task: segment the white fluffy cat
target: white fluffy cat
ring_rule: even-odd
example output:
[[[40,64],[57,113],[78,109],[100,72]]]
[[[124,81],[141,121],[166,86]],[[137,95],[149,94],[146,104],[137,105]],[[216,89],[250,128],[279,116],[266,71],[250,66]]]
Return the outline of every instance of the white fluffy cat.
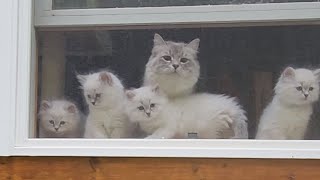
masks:
[[[131,136],[132,125],[129,121],[123,109],[124,105],[125,95],[124,88],[120,80],[113,74],[109,72],[104,71],[99,72],[87,75],[78,75],[77,77],[82,86],[84,96],[89,107],[89,116],[88,114],[86,125],[84,137],[87,138],[125,138]]]
[[[185,108],[184,112],[192,111],[199,116],[193,116],[195,121],[203,116],[202,113],[211,115],[217,113],[217,111],[223,111],[228,108],[227,114],[233,121],[232,127],[234,132],[234,138],[248,138],[248,135],[246,118],[241,107],[236,104],[231,106],[236,109],[221,107],[221,103],[229,102],[228,97],[224,96],[208,94],[192,95],[193,89],[198,80],[200,72],[200,67],[197,56],[200,39],[195,39],[188,44],[169,41],[164,41],[162,37],[158,34],[154,34],[154,44],[151,55],[147,64],[144,79],[144,85],[159,85],[160,89],[167,95],[170,101],[176,101],[177,106],[182,106],[182,104],[183,103],[190,103],[188,104],[183,104]],[[243,115],[235,116],[232,112],[239,112]],[[207,109],[205,105],[209,105],[213,107],[212,109]],[[207,99],[212,99],[212,102],[208,102]],[[191,99],[186,95],[191,95]],[[191,100],[193,98],[196,100]]]
[[[77,138],[81,137],[83,128],[82,127],[81,116],[79,111],[75,104],[65,100],[59,100],[49,101],[43,100],[40,105],[39,118],[39,138]]]
[[[256,139],[293,139],[300,140],[304,138],[305,133],[312,111],[312,104],[318,100],[319,96],[319,78],[320,70],[313,71],[306,69],[294,69],[290,67],[287,67],[280,77],[275,87],[275,95],[271,103],[266,108],[261,116],[256,137]]]
[[[199,39],[195,39],[188,44],[169,41],[164,41],[162,37],[158,34],[154,34],[154,45],[152,51],[152,53],[146,66],[145,74],[144,79],[144,85],[159,85],[160,89],[170,98],[182,96],[188,94],[192,92],[194,87],[197,82],[199,77],[200,69],[199,63],[197,59],[198,48],[200,40]]]
[[[175,101],[169,101],[165,94],[161,92],[158,87],[153,87],[148,86],[137,89],[127,91],[128,102],[126,108],[127,112],[130,116],[130,120],[134,122],[138,122],[143,131],[144,131],[148,134],[147,138],[188,138],[188,133],[197,133],[197,138],[229,138],[233,137],[233,132],[231,127],[233,123],[233,118],[238,118],[246,120],[244,113],[240,108],[239,111],[234,111],[238,106],[234,100],[235,99],[220,95],[198,94],[192,95],[184,98],[180,98]],[[195,106],[201,106],[201,108],[196,107],[199,111],[194,111]],[[219,101],[219,105],[215,103]],[[229,116],[230,113],[232,117]]]

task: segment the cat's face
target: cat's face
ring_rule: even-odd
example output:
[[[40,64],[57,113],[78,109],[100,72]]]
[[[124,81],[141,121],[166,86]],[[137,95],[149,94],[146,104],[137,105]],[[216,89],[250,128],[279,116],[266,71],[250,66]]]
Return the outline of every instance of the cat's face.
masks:
[[[39,116],[40,122],[40,128],[42,128],[48,132],[54,133],[57,134],[63,134],[68,132],[73,131],[77,128],[80,120],[79,118],[79,114],[78,110],[75,105],[69,102],[65,101],[42,101],[40,108]]]
[[[126,110],[131,121],[136,122],[149,122],[155,120],[159,115],[167,104],[167,98],[164,94],[160,92],[159,87],[155,86],[157,87],[142,87],[134,90],[130,90],[126,91],[127,98],[128,100],[126,108]]]
[[[111,75],[107,72],[98,72],[100,73],[96,73],[88,75],[78,75],[77,77],[79,81],[82,85],[84,96],[88,105],[94,107],[102,107],[106,105],[107,105],[106,96],[108,92],[114,84]]]
[[[280,100],[287,103],[294,105],[297,105],[310,104],[318,100],[319,96],[319,70],[313,71],[306,69],[294,69],[290,67],[289,67],[284,70],[275,88],[275,92],[278,97],[280,97]]]
[[[198,77],[200,72],[200,68],[199,64],[197,60],[197,56],[198,48],[200,40],[199,39],[195,39],[188,44],[183,43],[179,43],[168,41],[164,41],[159,34],[155,34],[154,39],[154,46],[152,50],[152,54],[150,58],[150,63],[148,64],[149,68],[156,73],[161,74],[165,74],[177,76],[184,77],[196,76],[196,80]]]

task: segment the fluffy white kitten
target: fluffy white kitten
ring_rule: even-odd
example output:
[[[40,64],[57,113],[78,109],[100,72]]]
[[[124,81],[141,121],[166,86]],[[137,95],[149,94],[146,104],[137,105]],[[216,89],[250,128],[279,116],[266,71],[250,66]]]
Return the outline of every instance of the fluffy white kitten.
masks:
[[[197,133],[197,138],[231,138],[233,135],[232,127],[234,117],[246,119],[241,109],[238,113],[233,111],[237,105],[232,98],[228,98],[224,96],[220,95],[198,94],[189,96],[185,98],[180,98],[175,101],[169,101],[165,94],[160,91],[158,87],[152,88],[147,86],[138,89],[127,91],[128,102],[126,108],[131,121],[138,122],[142,130],[148,134],[147,138],[188,138],[188,133]],[[195,106],[201,106],[201,111],[194,111]],[[218,107],[216,102],[212,104],[212,101],[218,101],[221,103],[218,105],[226,108]],[[230,114],[234,116],[229,116]]]
[[[82,133],[81,122],[81,116],[79,111],[75,104],[65,100],[59,100],[49,101],[43,100],[40,105],[39,118],[39,138],[77,138],[81,137]]]
[[[164,41],[162,37],[158,34],[154,34],[154,44],[151,55],[147,64],[144,77],[144,85],[159,85],[160,88],[169,98],[181,96],[188,94],[192,92],[195,85],[197,83],[200,71],[200,67],[197,58],[198,48],[200,40],[199,39],[195,39],[188,44],[169,41]]]
[[[130,120],[134,123],[138,123],[141,129],[147,136],[146,138],[173,138],[175,132],[176,126],[175,122],[177,117],[176,114],[176,110],[168,107],[168,100],[165,94],[160,91],[158,87],[145,86],[147,87],[142,87],[137,89],[131,90],[127,90],[126,94],[128,99],[126,107],[126,111],[128,115]]]
[[[280,77],[275,87],[275,95],[272,101],[264,111],[261,117],[256,137],[258,139],[293,139],[300,140],[304,138],[305,133],[312,111],[312,104],[319,99],[319,79],[320,70],[313,71],[306,69],[294,69],[290,67],[287,67]]]
[[[89,116],[88,114],[86,125],[84,137],[87,138],[125,138],[130,136],[132,128],[130,122],[125,114],[123,109],[124,105],[125,95],[124,88],[120,80],[113,74],[109,72],[105,71],[99,72],[87,75],[78,75],[77,77],[82,86],[84,96],[89,107]]]

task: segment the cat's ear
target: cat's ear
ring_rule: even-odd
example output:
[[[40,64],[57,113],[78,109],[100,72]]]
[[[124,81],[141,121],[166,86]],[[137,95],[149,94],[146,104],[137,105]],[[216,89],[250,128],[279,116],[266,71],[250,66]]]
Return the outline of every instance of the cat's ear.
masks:
[[[51,107],[51,103],[49,101],[43,100],[42,101],[40,107],[41,110],[45,111],[49,109]]]
[[[111,77],[110,73],[106,72],[101,72],[99,75],[99,79],[101,82],[108,83],[110,85],[114,84],[113,83],[112,77]]]
[[[160,91],[160,89],[159,85],[156,85],[152,87],[152,92],[157,93],[157,95]]]
[[[131,90],[126,90],[125,92],[126,96],[129,100],[133,100],[131,99],[135,96],[135,92],[134,94],[133,89],[129,89]]]
[[[87,80],[87,75],[81,75],[79,74],[76,76],[77,78],[81,85],[82,84]]]
[[[317,78],[319,82],[320,80],[320,69],[317,69],[313,71],[313,73]]]
[[[76,113],[76,109],[77,109],[75,105],[72,104],[68,106],[66,110],[70,113]]]
[[[166,42],[164,40],[159,34],[155,33],[154,38],[153,42],[154,40],[154,46],[165,45],[166,45]]]
[[[198,51],[200,40],[201,39],[197,38],[193,40],[188,44],[187,43],[187,47],[188,47],[196,51]]]
[[[281,77],[283,78],[281,79],[294,79],[295,77],[295,70],[291,67],[287,67],[283,72]]]

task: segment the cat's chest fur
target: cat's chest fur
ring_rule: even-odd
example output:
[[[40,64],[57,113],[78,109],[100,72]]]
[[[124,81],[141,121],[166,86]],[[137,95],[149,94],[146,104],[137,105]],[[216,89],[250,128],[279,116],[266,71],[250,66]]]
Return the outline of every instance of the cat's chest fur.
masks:
[[[263,123],[262,130],[273,131],[278,131],[282,132],[283,138],[286,139],[303,139],[310,117],[312,113],[312,105],[308,105],[299,107],[288,107],[288,106],[276,103],[272,103],[266,110],[266,111],[263,118],[261,123]]]
[[[308,106],[299,108],[293,108],[281,107],[281,106],[276,109],[275,113],[278,117],[279,121],[279,125],[286,133],[287,138],[290,139],[297,139],[299,138],[295,136],[299,136],[299,137],[303,136],[312,112],[312,106]]]
[[[159,128],[164,126],[164,122],[157,120],[151,120],[147,122],[140,122],[139,125],[141,129],[149,135],[151,134]]]
[[[165,93],[171,97],[179,96],[187,94],[189,94],[193,91],[193,87],[195,83],[193,79],[192,81],[190,78],[183,78],[181,77],[177,74],[157,74],[159,75],[154,74],[152,78],[154,78],[154,80],[153,84],[158,84]]]
[[[114,126],[116,126],[117,122],[123,121],[125,119],[124,115],[125,116],[120,107],[116,107],[118,108],[107,109],[103,110],[105,109],[92,110],[89,115],[90,120],[100,123],[105,126],[106,129],[111,128]]]

